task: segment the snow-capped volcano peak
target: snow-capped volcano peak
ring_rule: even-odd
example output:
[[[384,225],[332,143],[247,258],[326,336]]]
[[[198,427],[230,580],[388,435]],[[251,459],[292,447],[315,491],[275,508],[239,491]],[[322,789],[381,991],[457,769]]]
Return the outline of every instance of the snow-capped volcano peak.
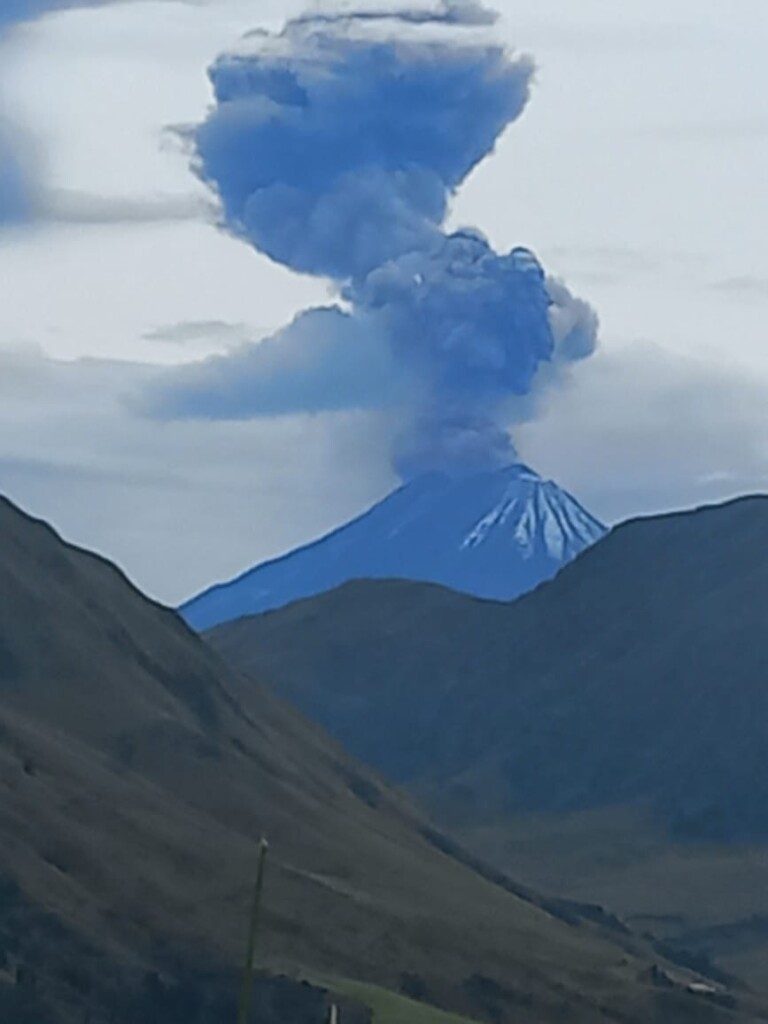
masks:
[[[491,471],[455,477],[435,473],[417,478],[400,487],[360,517],[313,543],[252,569],[231,582],[211,588],[182,607],[181,612],[193,627],[202,630],[232,619],[277,608],[357,578],[403,578],[437,583],[478,596],[502,600],[514,599],[555,575],[561,567],[603,536],[606,528],[564,490],[520,463]]]
[[[502,529],[509,533],[518,546],[523,558],[532,558],[543,547],[551,557],[563,561],[572,558],[601,535],[604,529],[593,517],[552,482],[544,481],[535,473],[522,466],[522,472],[510,482],[500,502],[481,518],[462,542],[461,549],[478,547],[494,538],[494,531]]]

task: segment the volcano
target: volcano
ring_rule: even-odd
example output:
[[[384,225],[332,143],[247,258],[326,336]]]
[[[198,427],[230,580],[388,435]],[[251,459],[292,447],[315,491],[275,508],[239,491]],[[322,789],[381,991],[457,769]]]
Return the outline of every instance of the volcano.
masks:
[[[364,514],[313,543],[251,569],[230,582],[214,586],[186,603],[180,610],[189,625],[200,631],[246,616],[272,610],[331,589],[353,579],[398,578],[439,584],[475,596],[503,601],[515,599],[556,575],[560,569],[606,534],[606,528],[566,491],[520,463],[499,469],[457,477],[435,474],[418,477],[396,490]]]

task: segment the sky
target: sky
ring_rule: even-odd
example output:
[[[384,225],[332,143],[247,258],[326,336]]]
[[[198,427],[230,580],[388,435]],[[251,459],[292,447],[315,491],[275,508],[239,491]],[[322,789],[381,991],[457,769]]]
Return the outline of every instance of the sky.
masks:
[[[360,511],[396,485],[386,424],[376,409],[326,408],[241,419],[149,416],[143,396],[169,374],[196,372],[203,359],[240,352],[273,334],[307,306],[330,302],[334,286],[322,277],[301,275],[222,230],[217,198],[191,171],[189,148],[176,128],[201,124],[213,102],[206,69],[247,31],[260,26],[276,29],[307,6],[290,0],[215,0],[186,3],[136,1],[54,13],[6,31],[0,42],[0,131],[20,168],[33,218],[0,226],[0,492],[53,523],[68,538],[115,559],[146,592],[174,604],[210,583],[316,536]],[[768,70],[762,52],[768,19],[764,0],[496,0],[502,19],[492,31],[512,49],[532,56],[536,69],[529,106],[451,200],[449,227],[474,225],[501,251],[524,245],[599,313],[599,346],[596,353],[542,391],[530,416],[514,432],[520,457],[567,488],[607,522],[768,489],[768,248],[764,182],[768,177]]]

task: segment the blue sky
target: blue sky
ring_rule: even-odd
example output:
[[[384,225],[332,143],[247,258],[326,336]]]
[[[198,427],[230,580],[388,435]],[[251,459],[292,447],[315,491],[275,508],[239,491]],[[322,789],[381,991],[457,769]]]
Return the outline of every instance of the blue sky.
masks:
[[[328,302],[332,289],[322,278],[300,277],[219,230],[214,198],[189,170],[189,158],[170,126],[202,122],[212,99],[205,69],[246,31],[261,24],[275,28],[303,4],[217,0],[210,3],[131,3],[58,13],[6,33],[0,56],[0,120],[28,174],[39,215],[36,223],[0,229],[0,490],[58,525],[66,535],[114,557],[148,591],[171,602],[332,526],[383,494],[394,482],[386,427],[376,410],[331,409],[251,420],[152,420],[143,415],[138,398],[162,367],[194,369],[201,359],[271,335],[305,307]],[[768,75],[762,53],[768,14],[762,1],[509,0],[497,36],[533,57],[538,67],[529,108],[463,186],[453,204],[449,226],[476,225],[501,250],[527,245],[601,315],[600,352],[541,395],[533,417],[515,433],[523,458],[569,487],[595,512],[609,520],[765,488],[768,468],[766,312],[768,308],[768,209],[762,196],[768,171],[768,120],[763,111]]]

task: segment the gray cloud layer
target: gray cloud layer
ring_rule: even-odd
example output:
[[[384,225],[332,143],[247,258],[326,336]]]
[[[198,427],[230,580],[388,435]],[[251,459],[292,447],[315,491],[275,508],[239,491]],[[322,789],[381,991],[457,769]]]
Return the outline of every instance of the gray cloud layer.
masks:
[[[93,361],[57,364],[36,353],[0,352],[0,491],[56,523],[70,538],[93,546],[119,561],[144,589],[174,603],[209,583],[305,541],[355,514],[384,493],[394,481],[387,468],[389,446],[398,425],[377,413],[331,412],[263,420],[154,422],[136,414],[126,397],[141,393],[160,372],[157,368]],[[768,431],[764,421],[768,384],[745,372],[724,373],[721,367],[671,355],[647,344],[615,353],[602,353],[570,378],[556,378],[540,396],[537,416],[516,432],[522,456],[569,487],[598,514],[612,522],[641,512],[700,504],[768,487]]]
[[[398,380],[391,354],[375,323],[364,322],[334,307],[314,309],[297,317],[293,323],[276,335],[257,344],[244,344],[227,354],[169,370],[144,392],[139,407],[157,418],[172,419],[242,420],[255,418],[336,411],[367,410],[389,406],[398,394]]]
[[[65,190],[40,192],[38,202],[38,215],[52,223],[94,225],[117,224],[171,223],[198,220],[215,220],[215,210],[214,205],[194,196],[123,197],[105,196]]]

